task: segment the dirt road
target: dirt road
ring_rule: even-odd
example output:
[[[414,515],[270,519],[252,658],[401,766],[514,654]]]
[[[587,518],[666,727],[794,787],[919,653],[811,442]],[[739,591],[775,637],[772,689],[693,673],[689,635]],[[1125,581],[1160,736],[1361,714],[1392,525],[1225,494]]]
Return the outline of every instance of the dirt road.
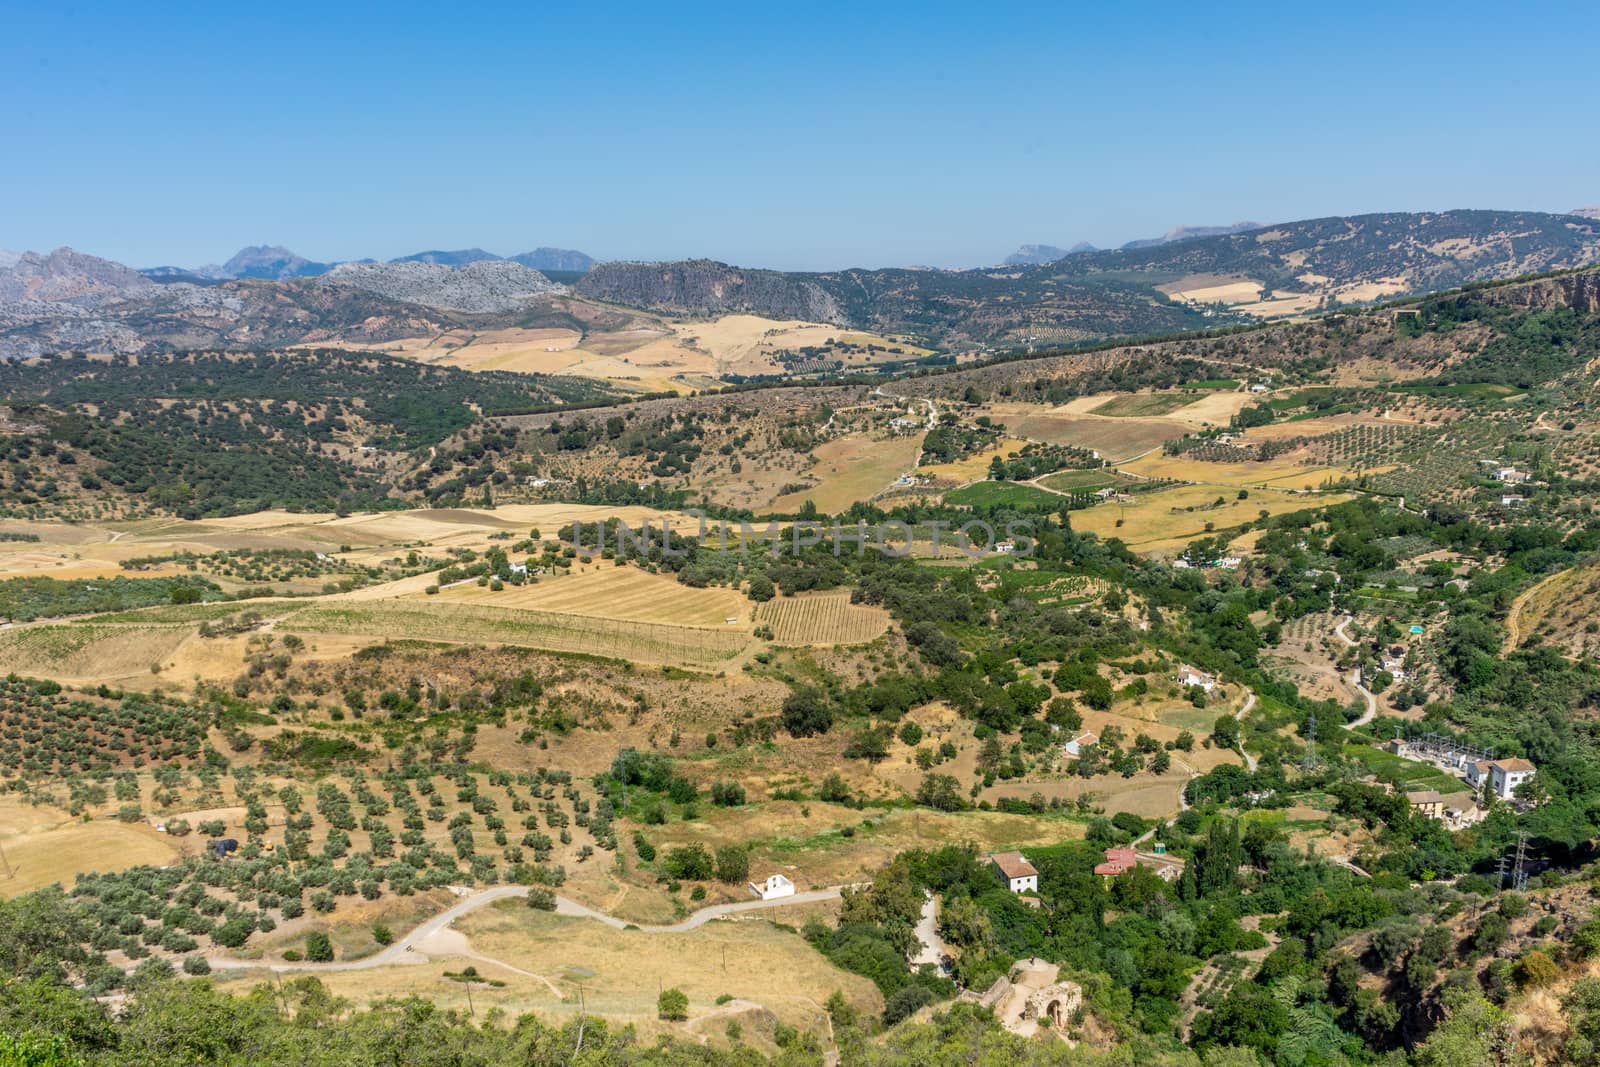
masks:
[[[220,955],[206,957],[213,969],[267,969],[274,972],[313,971],[341,972],[367,970],[390,965],[428,962],[427,943],[452,926],[457,919],[498,901],[526,896],[528,889],[523,886],[497,886],[470,893],[449,908],[421,924],[379,952],[359,960],[318,963],[307,962],[285,963],[238,959]],[[755,900],[714,905],[699,910],[677,923],[665,925],[633,924],[564,897],[556,896],[556,913],[564,916],[590,918],[618,930],[631,929],[654,934],[687,932],[714,920],[748,912],[838,899],[843,886],[834,886],[770,900]],[[473,958],[506,966],[488,958],[465,952]],[[459,948],[452,947],[443,955],[463,955]]]

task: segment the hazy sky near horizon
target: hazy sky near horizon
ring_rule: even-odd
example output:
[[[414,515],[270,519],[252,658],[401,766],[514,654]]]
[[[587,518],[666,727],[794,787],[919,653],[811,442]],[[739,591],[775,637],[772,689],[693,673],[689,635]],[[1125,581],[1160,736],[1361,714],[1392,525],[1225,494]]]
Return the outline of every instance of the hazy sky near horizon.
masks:
[[[572,5],[70,3],[26,5],[0,0],[0,248],[45,250],[63,244],[139,266],[220,262],[244,244],[282,244],[311,259],[388,258],[428,248],[482,247],[505,255],[548,244],[612,258],[710,257],[744,265],[803,269],[910,264],[965,266],[996,262],[1023,242],[1114,245],[1182,225],[1467,207],[1562,211],[1600,202],[1600,43],[1593,3],[1527,5],[1142,5],[814,3],[764,11],[757,5],[599,3]]]

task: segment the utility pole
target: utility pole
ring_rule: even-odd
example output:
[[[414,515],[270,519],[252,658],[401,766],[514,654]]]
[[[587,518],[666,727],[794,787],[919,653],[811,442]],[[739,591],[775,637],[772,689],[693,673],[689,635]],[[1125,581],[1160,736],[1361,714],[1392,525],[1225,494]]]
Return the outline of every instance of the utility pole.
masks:
[[[1528,878],[1528,874],[1525,868],[1527,831],[1519,832],[1512,876],[1513,886],[1519,892],[1526,890]]]

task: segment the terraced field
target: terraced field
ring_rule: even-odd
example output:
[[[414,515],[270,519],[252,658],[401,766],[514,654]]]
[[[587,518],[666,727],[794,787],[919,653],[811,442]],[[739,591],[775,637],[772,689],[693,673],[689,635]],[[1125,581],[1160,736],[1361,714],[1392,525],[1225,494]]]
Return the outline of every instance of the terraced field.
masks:
[[[562,577],[546,578],[524,586],[507,586],[497,592],[471,583],[446,589],[427,603],[451,602],[684,626],[727,627],[726,618],[739,618],[742,624],[749,613],[750,602],[737,591],[724,587],[695,588],[633,566],[620,567],[605,563],[596,568]]]
[[[883,609],[851,603],[847,592],[778,598],[756,606],[756,621],[771,628],[774,642],[781,645],[845,645],[866,643],[882,635],[888,628],[890,617]]]
[[[385,638],[403,635],[407,638],[455,644],[511,645],[555,651],[583,653],[650,663],[715,666],[737,655],[749,644],[750,635],[743,629],[688,626],[440,601],[432,598],[428,602],[400,601],[309,607],[286,618],[278,627],[283,632]]]

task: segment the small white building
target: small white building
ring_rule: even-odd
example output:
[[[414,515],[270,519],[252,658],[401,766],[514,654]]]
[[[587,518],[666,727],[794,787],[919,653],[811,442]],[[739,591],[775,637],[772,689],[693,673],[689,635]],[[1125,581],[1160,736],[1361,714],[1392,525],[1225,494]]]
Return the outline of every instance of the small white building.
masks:
[[[762,900],[770,900],[794,896],[796,890],[793,882],[782,873],[770,875],[763,883],[750,883],[750,888],[753,894]]]
[[[1012,893],[1036,892],[1038,887],[1038,872],[1021,852],[1005,852],[991,855],[990,861],[1001,880]]]
[[[1255,382],[1250,387],[1251,394],[1260,394],[1268,392],[1271,386],[1263,382]]]
[[[1226,556],[1219,559],[1216,564],[1219,568],[1231,570],[1237,569],[1241,566],[1243,561],[1242,557],[1232,556]]]
[[[1002,555],[1010,555],[1015,553],[1017,547],[1014,541],[1008,540],[1003,540],[996,543],[994,547],[995,552]]]
[[[1098,743],[1098,735],[1091,732],[1085,732],[1065,743],[1064,750],[1068,755],[1076,757],[1081,756],[1084,750]]]
[[[1198,687],[1207,692],[1213,691],[1217,683],[1215,676],[1184,664],[1179,670],[1178,675],[1179,684],[1186,687]]]
[[[1529,474],[1514,467],[1502,467],[1495,470],[1495,478],[1499,481],[1506,484],[1523,484],[1529,480]]]
[[[1525,502],[1526,498],[1520,495],[1502,495],[1500,500],[1501,506],[1509,508],[1518,507],[1522,506]]]

